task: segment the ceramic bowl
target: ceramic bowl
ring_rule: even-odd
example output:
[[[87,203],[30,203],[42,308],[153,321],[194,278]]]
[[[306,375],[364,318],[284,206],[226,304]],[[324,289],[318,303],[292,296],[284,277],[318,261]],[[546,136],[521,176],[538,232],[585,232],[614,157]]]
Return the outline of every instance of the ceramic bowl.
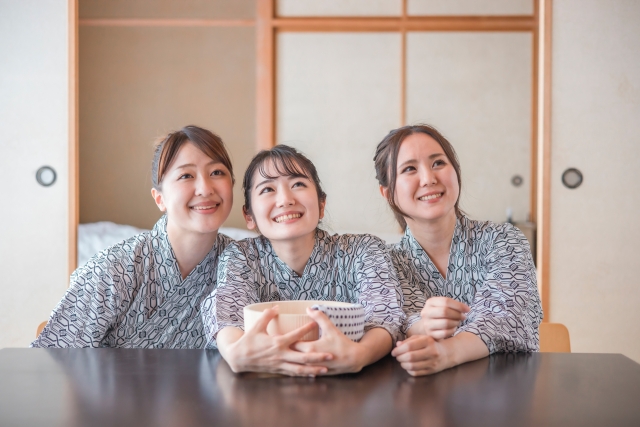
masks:
[[[334,325],[353,341],[358,341],[364,334],[365,311],[362,305],[332,301],[324,301],[305,300],[301,301],[277,301],[252,304],[244,307],[244,325],[246,330],[251,328],[265,309],[271,308],[275,305],[279,305],[279,315],[271,320],[267,328],[268,335],[279,335],[287,333],[313,321],[305,312],[308,307],[322,311],[331,320]],[[303,341],[312,341],[317,339],[322,335],[318,328],[304,335]]]

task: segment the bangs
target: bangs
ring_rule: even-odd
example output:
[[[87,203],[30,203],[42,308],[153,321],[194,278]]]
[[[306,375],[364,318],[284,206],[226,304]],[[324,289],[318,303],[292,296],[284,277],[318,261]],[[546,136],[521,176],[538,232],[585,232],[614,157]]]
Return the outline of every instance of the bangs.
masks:
[[[246,170],[244,175],[243,184],[244,202],[243,211],[247,214],[252,215],[251,198],[251,194],[255,185],[254,178],[259,175],[268,180],[275,180],[282,177],[305,178],[313,183],[318,196],[319,203],[323,203],[326,199],[326,194],[322,189],[316,168],[310,160],[294,148],[283,144],[279,144],[270,149],[261,151],[254,156]]]
[[[219,162],[225,166],[231,175],[232,183],[235,183],[232,164],[225,146],[221,138],[209,130],[195,126],[190,125],[182,128],[181,130],[169,133],[163,140],[157,142],[152,163],[152,183],[154,188],[159,189],[165,175],[178,154],[179,150],[188,142],[190,142],[205,155],[210,158],[215,162]]]
[[[303,168],[293,156],[286,155],[282,155],[283,153],[272,153],[272,155],[265,159],[258,167],[258,173],[264,178],[273,180],[283,176],[288,177],[305,178],[311,180],[310,173]],[[267,170],[266,164],[271,164],[276,173],[275,175],[270,175]]]

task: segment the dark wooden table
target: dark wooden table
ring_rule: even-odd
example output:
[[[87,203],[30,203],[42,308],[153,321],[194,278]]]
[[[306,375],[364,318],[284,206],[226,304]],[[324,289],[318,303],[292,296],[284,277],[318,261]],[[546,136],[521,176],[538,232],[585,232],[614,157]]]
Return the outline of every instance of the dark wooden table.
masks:
[[[0,353],[0,426],[7,426],[274,426],[473,426],[640,426],[640,365],[621,355],[605,354],[540,354],[496,355],[427,377],[413,378],[406,374],[392,358],[386,358],[357,374],[313,379],[276,377],[262,378],[256,375],[234,375],[216,352],[197,350],[54,349],[2,349]]]

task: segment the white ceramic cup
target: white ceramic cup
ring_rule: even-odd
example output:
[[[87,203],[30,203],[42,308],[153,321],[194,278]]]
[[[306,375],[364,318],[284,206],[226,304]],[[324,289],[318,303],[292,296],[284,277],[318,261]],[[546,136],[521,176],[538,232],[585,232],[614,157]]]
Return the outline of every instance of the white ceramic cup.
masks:
[[[300,300],[302,301],[277,301],[253,304],[243,307],[245,332],[253,326],[264,310],[279,305],[279,315],[270,321],[267,327],[267,334],[272,335],[280,335],[285,334],[313,321],[306,313],[306,307],[322,311],[346,336],[354,341],[359,341],[364,334],[365,311],[362,305],[332,301]],[[317,340],[321,335],[321,331],[317,329],[306,334],[301,340],[310,341]]]

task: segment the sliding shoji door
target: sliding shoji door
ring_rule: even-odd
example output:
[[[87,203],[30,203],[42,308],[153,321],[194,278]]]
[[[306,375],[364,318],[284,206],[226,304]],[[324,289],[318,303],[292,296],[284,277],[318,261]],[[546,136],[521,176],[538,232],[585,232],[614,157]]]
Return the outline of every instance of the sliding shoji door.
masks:
[[[34,0],[0,0],[0,264],[2,271],[0,278],[0,347],[26,347],[34,339],[38,324],[47,319],[67,287],[69,278],[70,248],[75,237],[74,229],[69,233],[69,224],[75,224],[75,151],[75,2],[71,0],[38,1]],[[39,184],[35,176],[42,166],[49,166],[56,174],[55,182],[51,171],[42,175],[45,186]]]
[[[544,82],[546,111],[544,135],[550,162],[549,172],[550,234],[551,255],[549,265],[551,306],[547,315],[551,321],[565,323],[571,333],[571,348],[577,352],[604,352],[621,353],[640,363],[640,313],[637,308],[640,297],[640,277],[638,273],[638,256],[640,197],[640,63],[640,2],[619,0],[607,2],[571,0],[546,0],[544,13],[547,39]],[[576,168],[583,173],[583,183],[574,190],[562,184],[562,175],[568,168]]]
[[[513,219],[519,221],[535,216],[534,108],[533,94],[535,89],[534,60],[535,21],[533,0],[436,1],[432,0],[324,2],[281,0],[275,3],[274,15],[268,19],[274,30],[275,141],[292,145],[307,153],[318,166],[328,194],[328,227],[338,230],[385,233],[397,232],[391,213],[379,194],[372,160],[376,145],[390,130],[405,124],[428,123],[440,129],[456,147],[462,164],[463,178],[462,206],[472,218],[505,221],[507,208],[513,213]]]

